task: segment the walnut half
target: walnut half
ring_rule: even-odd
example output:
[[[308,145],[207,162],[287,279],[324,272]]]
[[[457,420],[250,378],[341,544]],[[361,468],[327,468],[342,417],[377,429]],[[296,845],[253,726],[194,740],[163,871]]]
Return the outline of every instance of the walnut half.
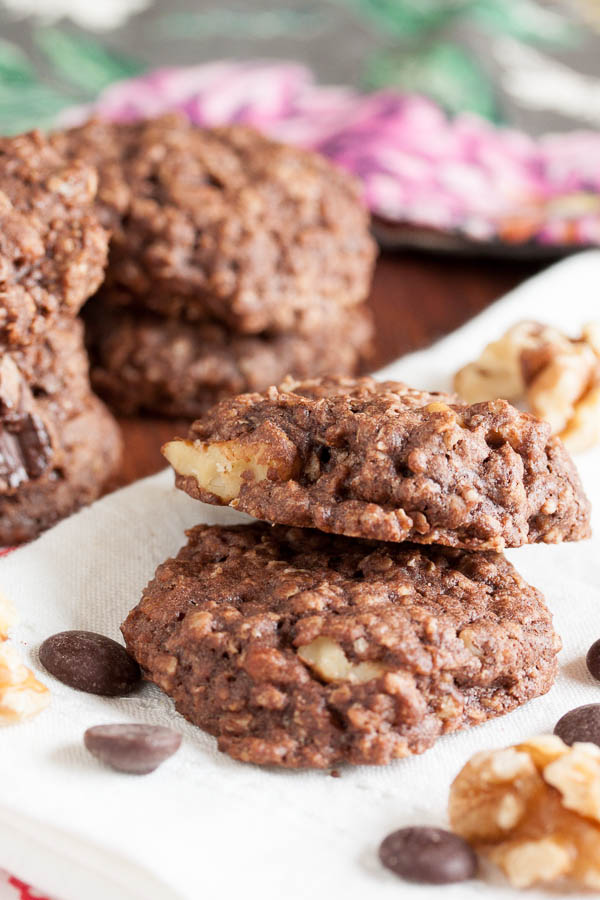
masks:
[[[450,788],[449,817],[453,830],[470,842],[475,849],[500,866],[513,886],[525,889],[533,884],[567,878],[579,886],[600,890],[600,748],[593,744],[577,743],[570,747],[555,735],[544,735],[511,747],[476,754],[459,773]]]
[[[386,671],[383,665],[375,661],[363,661],[355,664],[348,659],[343,649],[338,643],[327,637],[320,636],[308,644],[301,646],[297,649],[297,656],[326,682],[344,681],[356,684],[364,683],[378,677]]]
[[[50,694],[48,690],[23,663],[16,648],[8,642],[8,631],[16,623],[16,614],[13,606],[4,595],[0,595],[0,724],[11,724],[33,716],[42,711],[50,703]]]
[[[268,479],[279,482],[286,481],[294,475],[298,466],[296,446],[279,432],[274,440],[269,440],[272,435],[268,432],[276,430],[267,423],[263,428],[263,439],[257,434],[248,439],[208,442],[175,439],[163,445],[162,452],[177,474],[186,477],[192,476],[200,489],[212,494],[227,504],[235,500],[245,482],[261,482]]]
[[[485,347],[479,358],[457,372],[454,381],[454,388],[469,404],[502,398],[515,403],[522,403],[535,415],[549,422],[554,433],[559,435],[571,451],[581,451],[600,442],[600,323],[591,323],[585,326],[579,338],[571,338],[557,329],[534,322],[521,322],[511,328],[498,340]]]

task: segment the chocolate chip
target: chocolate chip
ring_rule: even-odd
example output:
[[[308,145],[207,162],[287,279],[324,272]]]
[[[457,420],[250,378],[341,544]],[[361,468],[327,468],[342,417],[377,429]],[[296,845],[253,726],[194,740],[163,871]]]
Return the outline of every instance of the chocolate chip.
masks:
[[[586,658],[586,662],[589,673],[597,680],[600,680],[600,639],[592,644],[588,651]]]
[[[433,884],[442,884],[463,881],[473,877],[477,870],[477,856],[468,843],[458,836],[446,830],[432,827],[407,827],[394,832],[386,837],[379,848],[379,858],[383,865],[399,876],[410,881]]]
[[[563,715],[554,728],[554,733],[560,737],[566,744],[571,745],[576,742],[585,742],[594,743],[600,746],[600,703],[594,703],[580,706]]]
[[[47,670],[58,679],[69,686],[82,691],[107,696],[122,696],[130,693],[140,680],[141,674],[138,664],[129,656],[124,647],[115,641],[103,635],[91,632],[74,630],[58,633],[42,642],[39,653],[40,660]]]
[[[32,391],[12,358],[5,354],[0,361],[0,489],[7,490],[14,489],[27,480],[40,477],[49,467],[54,455],[51,437],[45,423],[35,411],[36,406]]]
[[[84,737],[84,745],[97,758],[119,771],[135,774],[147,774],[153,771],[165,760],[177,751],[181,743],[181,735],[166,727],[142,724],[111,724],[95,726],[86,730]]]

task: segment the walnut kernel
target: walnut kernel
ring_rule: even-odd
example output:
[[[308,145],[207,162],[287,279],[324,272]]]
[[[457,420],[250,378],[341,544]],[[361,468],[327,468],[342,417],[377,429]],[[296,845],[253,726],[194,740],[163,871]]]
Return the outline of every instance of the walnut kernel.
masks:
[[[533,322],[522,322],[508,330],[499,340],[488,345],[477,360],[469,364],[456,373],[454,381],[455,390],[469,403],[492,400],[501,397],[514,403],[522,403],[535,415],[549,422],[554,433],[559,435],[571,450],[580,451],[600,442],[600,323],[590,323],[583,327],[581,337],[572,339],[556,329]]]
[[[47,688],[35,678],[34,674],[23,664],[16,648],[8,642],[8,632],[16,624],[17,616],[13,604],[5,595],[0,593],[0,724],[13,723],[35,715],[47,706],[50,700],[50,694]]]
[[[16,648],[5,641],[0,646],[0,724],[10,724],[34,716],[43,710],[50,703],[50,693],[46,686],[39,682],[31,671],[23,664]]]
[[[193,476],[201,488],[215,495],[228,504],[238,496],[243,483],[250,479],[260,483],[268,478],[284,481],[291,477],[293,468],[287,455],[277,457],[270,446],[261,442],[218,441],[207,444],[193,441],[176,439],[164,445],[163,452],[167,460],[178,474],[185,476]]]
[[[9,630],[14,627],[17,621],[17,615],[13,604],[4,594],[0,593],[0,642],[7,639]]]
[[[342,647],[330,638],[321,636],[309,643],[299,647],[296,655],[320,677],[327,682],[344,681],[356,684],[364,683],[378,677],[386,671],[383,665],[374,661],[365,661],[358,663],[351,662],[346,656]]]
[[[471,843],[473,847],[501,868],[513,886],[521,888],[566,877],[579,886],[596,889],[600,888],[600,748],[593,744],[575,743],[571,748],[555,735],[543,735],[513,747],[476,754],[461,770],[450,788],[449,815],[452,829]]]

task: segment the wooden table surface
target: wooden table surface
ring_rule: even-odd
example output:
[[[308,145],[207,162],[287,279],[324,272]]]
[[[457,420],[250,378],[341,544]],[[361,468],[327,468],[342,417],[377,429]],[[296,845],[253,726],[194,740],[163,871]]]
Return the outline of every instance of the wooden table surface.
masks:
[[[412,350],[423,347],[457,327],[515,286],[541,269],[541,263],[456,258],[404,252],[382,254],[377,265],[369,302],[374,312],[376,323],[376,350],[372,368],[377,368]],[[188,422],[146,417],[119,420],[123,429],[125,450],[124,459],[117,486],[121,486],[160,470],[166,464],[159,451],[162,443],[177,433],[185,434]]]

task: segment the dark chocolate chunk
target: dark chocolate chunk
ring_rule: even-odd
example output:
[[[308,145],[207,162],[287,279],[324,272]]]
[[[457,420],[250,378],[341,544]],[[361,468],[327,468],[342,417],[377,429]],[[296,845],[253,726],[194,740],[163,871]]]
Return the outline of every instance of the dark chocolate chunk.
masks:
[[[84,737],[85,746],[96,757],[116,770],[133,774],[147,774],[153,771],[165,760],[177,751],[181,743],[181,735],[166,727],[144,724],[109,724],[95,726],[86,730]]]
[[[31,540],[44,530],[82,506],[95,500],[119,464],[121,449],[121,439],[118,425],[99,400],[88,392],[80,395],[67,390],[57,401],[54,397],[40,398],[39,404],[52,420],[52,434],[59,435],[48,469],[36,477],[22,478],[15,490],[7,486],[6,477],[11,476],[10,484],[15,484],[15,473],[25,469],[3,469],[4,436],[14,437],[0,428],[0,546],[9,546]],[[73,403],[78,411],[73,415]]]
[[[48,429],[48,423],[35,410],[35,402],[30,387],[12,358],[5,353],[0,362],[0,489],[5,492],[14,490],[26,480],[39,478],[48,468],[54,455],[51,436]]]
[[[600,703],[594,703],[580,706],[570,711],[561,717],[555,726],[554,733],[560,737],[566,744],[571,745],[576,742],[587,742],[596,744],[600,747]]]
[[[141,674],[138,664],[130,657],[124,647],[106,636],[92,632],[75,630],[58,633],[45,640],[42,644],[39,652],[40,660],[47,670],[58,679],[69,686],[82,691],[107,696],[122,696],[130,693],[140,680]]]
[[[589,647],[589,649],[586,658],[586,662],[589,673],[597,680],[600,680],[600,638]]]
[[[403,828],[388,835],[381,844],[379,850],[379,857],[383,865],[397,875],[410,881],[432,884],[442,884],[463,881],[474,877],[477,871],[477,858],[474,851],[467,842],[460,837],[444,829],[423,826]]]

